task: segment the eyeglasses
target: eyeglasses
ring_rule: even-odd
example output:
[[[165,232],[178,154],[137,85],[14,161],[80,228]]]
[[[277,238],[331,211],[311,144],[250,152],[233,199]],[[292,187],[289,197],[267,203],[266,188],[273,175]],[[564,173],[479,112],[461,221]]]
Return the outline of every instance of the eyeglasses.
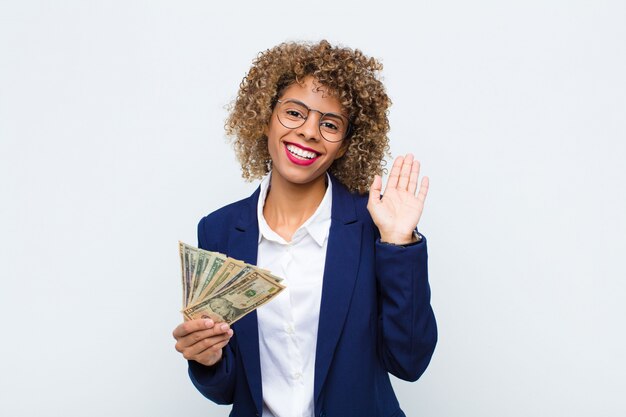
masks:
[[[317,112],[321,114],[318,126],[322,138],[329,142],[340,142],[349,134],[350,124],[347,118],[341,114],[331,113],[324,113],[318,110],[312,109],[300,101],[293,99],[277,100],[276,113],[279,121],[285,128],[294,129],[303,125],[308,118],[310,112]]]

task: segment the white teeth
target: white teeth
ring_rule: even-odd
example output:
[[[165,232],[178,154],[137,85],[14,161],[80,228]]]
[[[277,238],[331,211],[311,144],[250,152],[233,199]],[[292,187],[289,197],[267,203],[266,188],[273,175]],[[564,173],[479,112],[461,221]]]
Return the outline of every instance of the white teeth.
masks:
[[[302,158],[310,159],[314,158],[318,155],[317,154],[313,152],[304,150],[294,145],[288,143],[287,148],[290,153],[291,153]]]

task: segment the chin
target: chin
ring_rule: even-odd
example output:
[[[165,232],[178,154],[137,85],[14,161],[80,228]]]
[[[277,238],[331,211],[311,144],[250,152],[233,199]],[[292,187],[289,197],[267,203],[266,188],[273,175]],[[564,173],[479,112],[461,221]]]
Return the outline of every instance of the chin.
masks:
[[[304,185],[313,183],[317,181],[321,177],[325,177],[326,173],[326,170],[319,171],[317,170],[309,172],[303,172],[299,169],[289,169],[285,170],[277,169],[274,166],[273,171],[278,173],[285,181],[293,184]]]

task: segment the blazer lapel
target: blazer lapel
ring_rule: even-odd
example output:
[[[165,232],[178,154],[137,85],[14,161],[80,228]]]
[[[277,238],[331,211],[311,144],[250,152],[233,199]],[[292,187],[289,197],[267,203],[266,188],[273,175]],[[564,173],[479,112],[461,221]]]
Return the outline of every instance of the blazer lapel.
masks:
[[[233,328],[241,342],[238,344],[250,390],[257,409],[260,415],[262,408],[262,382],[261,378],[259,344],[257,313],[254,311],[234,323]],[[260,187],[248,200],[250,206],[243,210],[240,217],[230,232],[228,246],[228,256],[235,258],[254,265],[257,261],[259,233],[257,215],[257,205],[260,192]]]
[[[338,181],[331,177],[333,184],[331,224],[325,264],[319,322],[315,364],[314,399],[317,402],[331,363],[335,347],[339,339],[349,308],[358,270],[361,243],[362,223],[357,221],[355,205],[352,195]]]

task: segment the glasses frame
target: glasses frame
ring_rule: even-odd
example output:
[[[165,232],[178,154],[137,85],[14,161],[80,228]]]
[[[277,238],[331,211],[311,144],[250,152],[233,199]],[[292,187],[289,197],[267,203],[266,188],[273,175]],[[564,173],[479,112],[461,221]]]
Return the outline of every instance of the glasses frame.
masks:
[[[319,110],[311,108],[304,103],[298,100],[294,99],[277,99],[276,101],[278,104],[282,104],[286,102],[293,102],[302,106],[307,109],[307,115],[299,126],[291,127],[285,125],[277,113],[276,115],[278,120],[280,124],[286,128],[291,129],[295,129],[301,127],[308,119],[310,112],[316,112],[320,114],[320,122],[324,119],[324,116],[329,115],[341,118],[346,121],[346,131],[340,140],[330,140],[326,138],[321,130],[321,124],[322,123],[318,123],[318,130],[322,138],[328,142],[333,143],[337,143],[342,141],[346,139],[350,134],[352,125],[347,117],[341,114],[330,112],[325,113]]]

